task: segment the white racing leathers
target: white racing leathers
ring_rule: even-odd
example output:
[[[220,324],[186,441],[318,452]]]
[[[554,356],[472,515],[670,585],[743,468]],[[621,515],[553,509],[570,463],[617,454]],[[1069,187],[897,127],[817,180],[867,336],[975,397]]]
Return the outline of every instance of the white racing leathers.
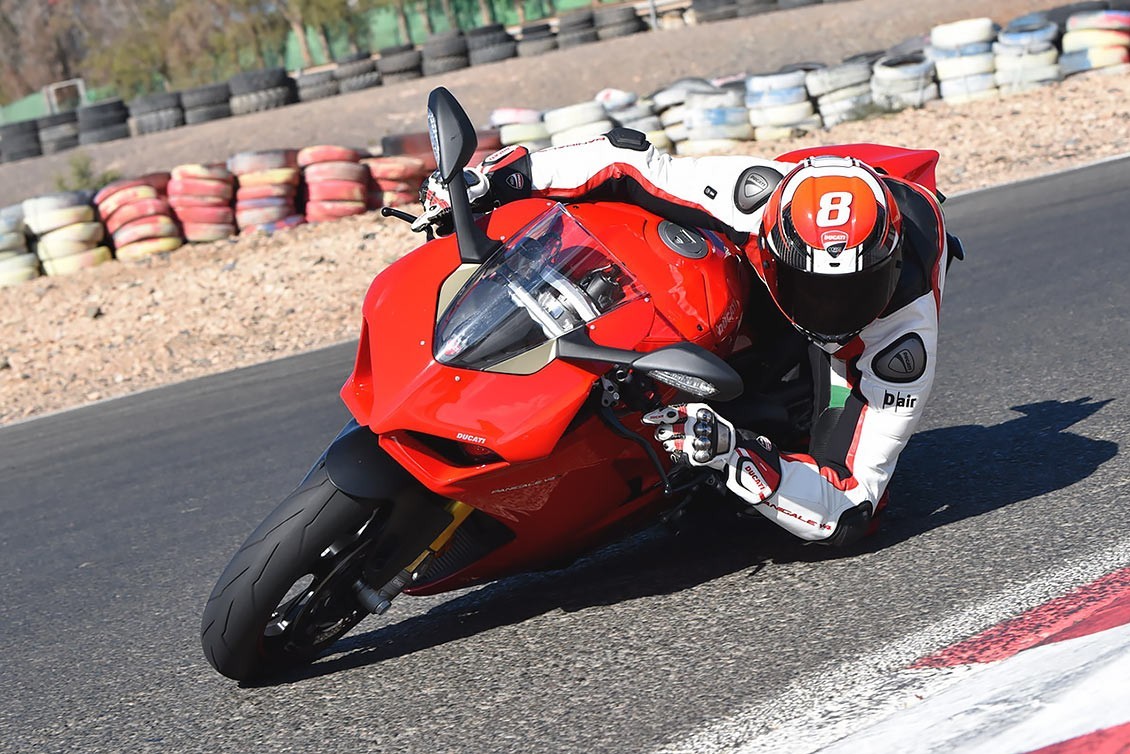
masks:
[[[870,531],[901,453],[916,428],[927,405],[935,372],[939,315],[946,268],[948,238],[936,195],[922,186],[891,177],[884,177],[902,211],[904,226],[903,266],[896,292],[884,313],[845,346],[811,346],[816,391],[809,453],[780,452],[780,487],[766,500],[736,482],[738,475],[728,472],[729,488],[769,519],[804,540],[847,545]],[[522,147],[493,155],[483,165],[502,201],[527,196],[567,199],[598,198],[633,202],[681,224],[722,230],[741,245],[756,244],[764,204],[771,190],[794,165],[744,156],[671,157],[654,149],[633,132],[616,131],[586,143],[528,153]]]

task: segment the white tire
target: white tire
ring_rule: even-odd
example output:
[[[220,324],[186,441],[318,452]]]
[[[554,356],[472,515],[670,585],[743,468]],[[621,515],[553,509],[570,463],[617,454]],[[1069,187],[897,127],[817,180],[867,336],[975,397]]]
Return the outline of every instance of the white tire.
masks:
[[[874,78],[871,83],[871,89],[874,95],[896,95],[909,94],[922,91],[932,85],[936,86],[936,80],[932,78],[920,80],[902,80],[880,81]]]
[[[53,260],[44,260],[43,265],[46,274],[54,276],[72,274],[81,270],[97,266],[109,261],[112,257],[111,250],[103,245],[80,253]]]
[[[996,70],[1001,73],[1035,68],[1043,68],[1049,65],[1055,65],[1058,60],[1058,52],[1054,47],[1040,53],[1021,55],[997,55],[996,60]]]
[[[508,125],[541,123],[542,117],[542,112],[538,110],[526,108],[499,108],[492,111],[489,119],[491,127],[499,127]]]
[[[655,114],[650,104],[643,104],[637,103],[621,109],[607,111],[607,117],[622,123],[629,121],[639,120]]]
[[[754,130],[751,124],[746,122],[735,124],[724,124],[706,125],[698,127],[687,125],[688,140],[704,141],[715,140],[729,140],[748,141],[754,139]]]
[[[758,109],[749,111],[750,124],[756,127],[769,126],[787,126],[810,118],[815,112],[813,103],[809,101],[779,107]]]
[[[837,90],[843,89],[869,82],[872,75],[872,66],[865,62],[845,64],[814,70],[807,73],[805,81],[806,88],[811,96],[820,97]]]
[[[780,106],[799,103],[809,99],[809,93],[806,87],[802,86],[789,89],[768,90],[763,92],[747,92],[745,99],[745,106],[749,109]]]
[[[38,266],[18,269],[8,271],[0,270],[0,287],[7,287],[17,285],[33,279],[40,275]],[[34,259],[34,255],[29,255]]]
[[[771,126],[759,127],[755,129],[755,141],[775,141],[794,138],[819,130],[823,128],[823,121],[818,115],[807,120],[787,126]]]
[[[544,123],[537,122],[533,123],[514,123],[502,125],[499,130],[501,143],[505,146],[530,141],[549,139],[549,133]]]
[[[998,31],[992,19],[987,17],[969,19],[938,25],[932,28],[930,34],[930,45],[941,48],[956,48],[965,45],[992,41],[996,36]]]
[[[5,273],[15,271],[21,271],[27,269],[38,269],[39,261],[35,254],[25,253],[0,260],[0,273]]]
[[[85,193],[74,191],[40,196],[24,200],[22,206],[25,219],[29,215],[63,209],[70,207],[91,205],[90,201]]]
[[[0,234],[0,253],[10,251],[22,252],[26,251],[27,245],[26,238],[22,232],[6,232]]]
[[[925,80],[933,80],[935,73],[935,67],[934,62],[923,55],[913,54],[911,55],[885,56],[877,60],[872,67],[873,81],[878,81],[883,83],[908,81],[917,82]]]
[[[962,105],[970,102],[992,100],[999,98],[999,90],[994,88],[967,94],[952,94],[944,98],[945,102],[952,105]]]
[[[954,97],[961,97],[972,94],[976,94],[987,90],[996,89],[995,75],[991,73],[966,77],[943,80],[940,83],[940,94],[947,101]]]
[[[872,93],[873,103],[877,106],[889,110],[899,110],[922,107],[928,102],[938,99],[940,95],[938,83],[932,83],[924,88],[913,92],[891,93]]]
[[[606,111],[612,111],[626,108],[631,106],[637,101],[638,97],[637,93],[613,88],[605,88],[597,93],[594,97],[594,100],[602,104]]]
[[[683,122],[687,109],[685,105],[678,105],[665,110],[659,115],[659,119],[662,125],[666,127]]]
[[[756,75],[751,76],[746,79],[746,92],[761,92],[780,89],[791,89],[805,85],[807,72],[802,70],[788,72]]]
[[[671,151],[673,148],[673,143],[664,130],[660,130],[650,131],[646,133],[647,138],[653,147],[662,151]]]
[[[670,140],[674,143],[685,141],[688,137],[687,127],[682,123],[678,123],[667,127],[664,130]]]
[[[676,143],[676,154],[681,155],[702,155],[731,152],[740,150],[746,147],[746,142],[737,140],[725,139],[712,139],[708,140],[688,140]]]
[[[948,79],[952,79],[991,73],[995,72],[995,56],[991,53],[935,60],[935,66],[938,79],[944,81]]]
[[[1001,71],[996,71],[995,80],[998,87],[1058,81],[1063,79],[1059,68],[1055,63],[1039,67],[1032,67]]]
[[[728,89],[713,93],[689,93],[684,104],[689,110],[734,107],[744,107],[744,93],[736,89]]]
[[[79,222],[52,231],[42,236],[39,240],[41,246],[44,242],[59,241],[76,241],[99,242],[104,238],[105,228],[101,222]]]
[[[56,260],[83,253],[99,246],[99,241],[74,240],[59,238],[52,238],[48,236],[40,239],[36,246],[36,253],[42,261]]]
[[[817,99],[817,108],[822,112],[830,106],[834,105],[838,102],[859,97],[865,94],[869,96],[872,90],[870,82],[866,82],[830,92]]]
[[[1070,31],[1064,34],[1061,43],[1061,49],[1064,54],[1092,48],[1107,47],[1130,47],[1130,32],[1109,30],[1084,29],[1075,31]]]
[[[652,115],[648,117],[637,120],[622,123],[623,127],[646,133],[654,131],[662,131],[663,125],[657,116]]]
[[[603,135],[615,127],[609,119],[600,121],[592,122],[551,134],[550,141],[553,146],[560,146],[588,141]]]
[[[596,122],[606,122],[606,115],[604,107],[597,101],[587,101],[576,104],[548,111],[544,114],[544,122],[548,133],[552,135]]]
[[[691,129],[717,125],[722,126],[731,125],[748,124],[748,110],[743,107],[722,107],[699,109],[688,107],[683,122]]]
[[[72,224],[89,222],[94,220],[94,208],[88,205],[82,205],[58,209],[38,210],[34,209],[26,214],[25,219],[28,229],[37,236],[43,235]]]
[[[1025,56],[1043,53],[1055,49],[1058,55],[1058,49],[1053,42],[1037,42],[1025,45],[1014,45],[997,42],[992,45],[991,50],[995,56],[999,58]]]

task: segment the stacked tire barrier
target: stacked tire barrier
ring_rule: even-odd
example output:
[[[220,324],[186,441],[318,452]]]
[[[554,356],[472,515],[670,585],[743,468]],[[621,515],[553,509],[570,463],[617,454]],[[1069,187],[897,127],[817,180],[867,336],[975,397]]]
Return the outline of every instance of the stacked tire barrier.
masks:
[[[938,99],[940,95],[934,64],[923,52],[885,54],[873,63],[871,84],[872,99],[876,107],[889,111],[923,107],[928,102]]]
[[[184,113],[185,125],[192,125],[227,118],[233,114],[230,103],[231,93],[228,82],[224,82],[181,91],[181,100]]]
[[[1002,94],[1018,93],[1059,81],[1062,77],[1058,63],[1059,51],[1056,45],[1060,35],[1060,29],[1043,14],[1035,13],[1015,19],[1001,29],[993,46],[995,62],[995,78],[998,89]]]
[[[757,15],[778,9],[777,0],[737,0],[737,17],[747,17]]]
[[[229,159],[227,167],[235,177],[237,189],[235,196],[235,221],[240,234],[263,232],[269,233],[305,223],[305,217],[297,208],[297,194],[301,176],[297,161],[297,151],[290,149],[238,153]]]
[[[434,34],[423,44],[421,69],[424,76],[437,75],[468,67],[470,63],[467,42],[461,30],[453,30]]]
[[[306,147],[297,153],[296,161],[303,173],[303,179],[306,192],[305,215],[307,222],[323,222],[366,213],[368,209],[371,178],[368,166],[359,163],[364,154],[346,147],[328,145]]]
[[[664,130],[664,126],[656,112],[654,100],[648,97],[638,97],[635,93],[612,89],[606,89],[596,95],[595,99],[604,105],[608,118],[617,126],[633,129],[644,133],[655,147],[664,151],[669,151],[674,147]]]
[[[953,105],[970,101],[994,98],[999,95],[995,74],[995,57],[992,50],[992,45],[998,34],[998,28],[990,18],[984,17],[959,21],[934,27],[930,34],[930,45],[925,52],[934,63],[942,98]]]
[[[129,112],[122,100],[115,98],[79,107],[76,112],[79,132],[79,145],[86,145],[127,138],[131,135],[128,123]]]
[[[232,205],[234,194],[234,177],[224,164],[183,164],[173,168],[168,186],[168,203],[172,214],[180,224],[185,240],[191,243],[213,242],[236,235],[235,217]]]
[[[106,229],[96,218],[89,192],[64,192],[32,198],[23,202],[24,221],[35,242],[35,252],[46,274],[54,276],[69,274],[104,263],[112,258],[111,250],[103,244]]]
[[[129,103],[128,109],[138,135],[170,130],[185,125],[184,114],[179,91],[171,93],[157,93],[135,99]]]
[[[421,157],[409,155],[393,155],[389,156],[363,158],[361,162],[369,171],[372,188],[369,193],[368,202],[370,211],[383,206],[397,206],[414,203],[419,200],[419,189],[424,180],[429,176],[433,168]]]
[[[608,7],[598,7],[593,10],[593,20],[598,39],[602,40],[622,37],[632,35],[646,30],[647,26],[637,13],[634,6],[630,3]]]
[[[38,119],[37,123],[39,139],[43,154],[53,154],[79,146],[79,131],[77,115],[74,111],[68,111],[51,115]]]
[[[298,75],[295,79],[298,101],[303,102],[313,101],[340,94],[340,86],[336,77],[336,70],[327,70],[311,73]]]
[[[360,53],[339,63],[332,72],[332,76],[340,93],[347,93],[359,91],[377,86],[382,83],[382,74],[377,69],[377,61],[367,54]]]
[[[821,118],[809,96],[806,81],[810,72],[802,67],[794,69],[750,76],[745,83],[746,90],[745,103],[749,111],[749,119],[754,128],[754,139],[761,141],[780,140],[821,128],[823,124]]]
[[[568,48],[597,41],[599,39],[597,31],[594,27],[593,11],[589,7],[563,13],[558,17],[557,36],[557,46],[562,49]]]
[[[420,78],[422,74],[421,68],[422,58],[421,52],[417,50],[411,45],[402,45],[381,49],[376,65],[384,83],[388,84]]]
[[[230,96],[229,104],[232,115],[241,115],[283,107],[297,101],[297,87],[284,68],[271,68],[238,73],[232,76],[228,81]]]
[[[715,92],[719,89],[705,79],[695,78],[683,78],[651,94],[649,99],[663,129],[669,151],[677,151],[679,143],[688,140],[687,130],[684,120],[686,113],[686,99],[692,92],[705,93]]]
[[[37,122],[28,120],[0,126],[0,150],[4,163],[41,155],[42,151]]]
[[[132,262],[145,260],[156,254],[171,252],[183,246],[181,231],[166,198],[171,179],[170,173],[159,172],[135,178],[116,181],[102,188],[94,197],[101,221],[113,239],[115,257],[122,261]]]
[[[502,24],[490,24],[485,26],[470,30],[465,35],[470,65],[476,66],[500,61],[515,57],[517,53],[517,42],[507,31]]]
[[[814,99],[824,127],[829,129],[837,124],[867,117],[873,105],[871,84],[873,59],[865,54],[836,65],[811,71],[806,74],[806,86],[810,96]]]
[[[501,108],[493,111],[490,116],[490,126],[499,129],[500,142],[502,146],[522,145],[533,151],[551,146],[549,133],[543,120],[541,111],[527,108]]]
[[[15,285],[40,276],[40,265],[38,257],[28,247],[25,231],[22,205],[14,205],[0,209],[0,287]]]
[[[544,113],[544,123],[552,145],[557,146],[586,140],[601,135],[615,126],[608,118],[604,106],[595,100],[589,100],[580,103],[550,110]]]
[[[738,14],[738,8],[735,0],[692,0],[691,5],[694,21],[697,25],[736,18]]]
[[[1093,10],[1073,14],[1067,19],[1062,40],[1062,56],[1059,61],[1061,72],[1065,76],[1092,70],[1115,69],[1130,63],[1130,10]]]
[[[517,43],[517,53],[519,57],[529,57],[542,54],[557,49],[558,45],[557,39],[548,23],[525,24],[520,31],[520,37]]]
[[[685,100],[683,119],[687,138],[676,146],[677,154],[700,154],[731,149],[739,146],[738,142],[747,141],[754,139],[754,127],[750,122],[749,113],[744,103],[744,91],[737,88],[721,88],[715,92],[689,92]]]

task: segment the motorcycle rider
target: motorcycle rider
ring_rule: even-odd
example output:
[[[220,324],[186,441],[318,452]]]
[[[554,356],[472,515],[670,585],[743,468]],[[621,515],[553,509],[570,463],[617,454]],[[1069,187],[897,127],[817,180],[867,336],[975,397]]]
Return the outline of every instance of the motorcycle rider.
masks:
[[[919,423],[929,397],[935,370],[940,305],[949,257],[961,258],[960,241],[946,233],[939,195],[914,182],[885,175],[856,159],[830,155],[788,163],[743,156],[671,157],[653,148],[641,132],[618,128],[588,142],[531,152],[523,147],[507,147],[466,171],[472,205],[478,208],[533,196],[560,200],[601,199],[631,202],[681,225],[726,233],[744,252],[759,280],[745,309],[788,321],[776,330],[772,351],[801,356],[784,362],[810,374],[811,398],[807,420],[807,448],[780,447],[763,434],[739,429],[706,403],[667,406],[645,416],[665,450],[694,466],[710,467],[724,475],[727,488],[763,515],[801,539],[832,545],[849,545],[875,530],[898,458]],[[451,215],[447,192],[434,174],[420,189],[425,212],[412,227],[443,226]],[[748,390],[771,358],[766,356],[755,369],[743,370]]]

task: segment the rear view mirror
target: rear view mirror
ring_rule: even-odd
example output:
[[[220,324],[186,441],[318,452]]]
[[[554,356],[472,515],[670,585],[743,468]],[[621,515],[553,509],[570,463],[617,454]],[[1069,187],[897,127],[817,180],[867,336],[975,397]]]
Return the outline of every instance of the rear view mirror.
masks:
[[[452,94],[445,87],[439,87],[430,92],[427,109],[430,139],[442,182],[448,185],[468,165],[477,147],[477,138],[475,130],[464,110]]]

